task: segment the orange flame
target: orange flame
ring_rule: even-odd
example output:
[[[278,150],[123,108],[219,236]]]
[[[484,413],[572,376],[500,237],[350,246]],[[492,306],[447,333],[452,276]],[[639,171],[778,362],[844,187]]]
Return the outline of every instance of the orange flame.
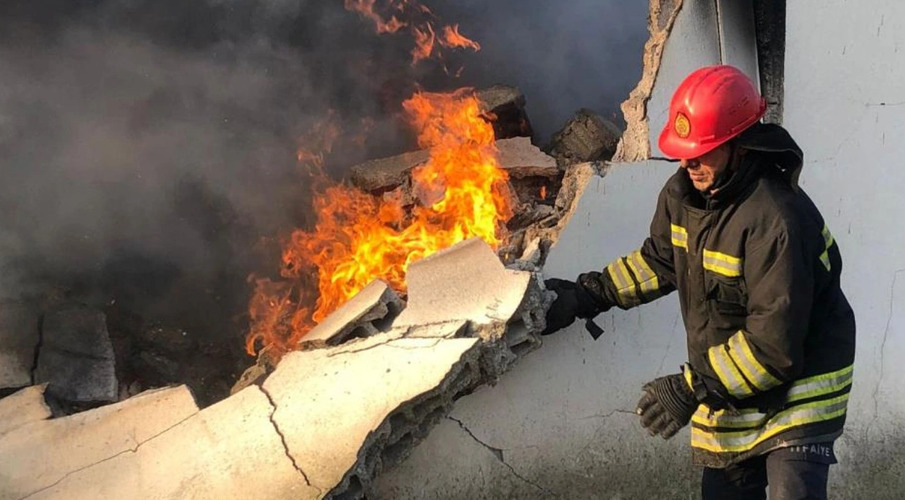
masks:
[[[415,42],[415,47],[411,50],[413,66],[420,61],[434,57],[442,60],[442,54],[437,45],[448,48],[470,49],[474,51],[480,50],[480,44],[459,33],[458,25],[444,25],[438,38],[434,25],[438,20],[428,8],[414,0],[387,0],[385,10],[395,10],[404,20],[400,20],[397,14],[388,15],[379,13],[375,8],[376,0],[344,0],[345,10],[356,12],[374,23],[378,34],[389,33],[395,33],[404,28],[408,28]]]
[[[421,202],[413,207],[404,206],[401,197],[376,197],[345,185],[333,185],[314,198],[314,206],[318,219],[312,231],[293,231],[284,249],[282,275],[288,281],[257,280],[255,294],[250,305],[252,326],[246,342],[246,350],[253,355],[259,342],[281,352],[296,348],[300,339],[317,323],[375,279],[382,279],[398,291],[405,291],[405,272],[411,263],[468,238],[479,237],[496,249],[508,237],[504,223],[512,215],[507,173],[499,168],[492,125],[481,118],[480,103],[469,88],[451,94],[417,93],[402,104],[419,135],[419,146],[430,150],[428,163],[412,172],[413,190]]]
[[[344,5],[346,10],[358,12],[361,15],[374,22],[378,34],[387,33],[395,33],[407,25],[399,20],[394,16],[389,17],[389,19],[385,19],[374,11],[374,7],[376,0],[345,0]]]
[[[460,34],[458,30],[459,29],[457,24],[450,26],[445,26],[443,32],[442,44],[448,47],[469,48],[477,52],[481,48],[480,44]]]

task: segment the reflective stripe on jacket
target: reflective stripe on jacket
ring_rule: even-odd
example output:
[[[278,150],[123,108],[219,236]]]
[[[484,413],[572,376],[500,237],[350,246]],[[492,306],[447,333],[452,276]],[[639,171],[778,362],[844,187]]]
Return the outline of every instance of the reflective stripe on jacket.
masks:
[[[692,419],[692,444],[697,464],[721,468],[780,446],[801,443],[817,438],[832,440],[842,432],[853,371],[855,326],[853,313],[840,287],[841,257],[836,243],[817,208],[796,183],[802,154],[786,132],[778,126],[759,125],[747,138],[746,150],[732,179],[706,200],[692,185],[683,168],[670,178],[660,195],[650,234],[640,249],[607,265],[604,272],[584,274],[578,281],[604,304],[615,304],[624,309],[651,301],[677,289],[688,339],[689,364],[708,388],[729,400],[738,411],[714,411],[702,404]]]

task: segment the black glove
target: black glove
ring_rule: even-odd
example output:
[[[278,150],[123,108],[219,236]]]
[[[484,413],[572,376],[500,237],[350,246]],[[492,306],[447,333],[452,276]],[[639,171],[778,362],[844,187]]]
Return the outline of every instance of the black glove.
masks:
[[[665,439],[671,438],[683,427],[687,425],[699,404],[698,400],[688,385],[683,374],[676,374],[658,378],[646,384],[643,388],[644,394],[639,401],[635,412],[640,416],[642,426],[648,430],[651,436],[660,435]]]
[[[597,315],[600,311],[592,296],[580,285],[574,282],[566,280],[552,278],[545,281],[546,289],[556,292],[557,296],[546,315],[546,329],[540,334],[545,335],[557,332],[573,323],[577,317],[589,318]]]

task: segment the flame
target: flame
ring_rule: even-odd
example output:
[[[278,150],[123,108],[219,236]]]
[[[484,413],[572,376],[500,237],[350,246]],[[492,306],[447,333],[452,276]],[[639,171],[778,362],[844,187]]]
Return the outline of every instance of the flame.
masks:
[[[415,46],[411,51],[412,57],[412,66],[421,61],[432,58],[442,59],[443,55],[438,46],[454,49],[470,49],[474,51],[480,50],[480,44],[460,34],[458,25],[443,25],[439,31],[435,29],[438,19],[427,7],[414,0],[387,0],[384,10],[396,11],[394,14],[381,14],[375,8],[376,0],[344,0],[345,10],[356,12],[364,18],[372,21],[378,34],[395,33],[407,27],[414,40]]]
[[[480,44],[460,34],[458,30],[459,29],[457,24],[450,26],[445,26],[443,31],[442,44],[448,47],[465,48],[469,48],[477,52],[481,48]]]
[[[423,29],[413,28],[413,33],[415,41],[415,47],[411,50],[412,58],[412,65],[416,64],[420,61],[429,58],[434,51],[434,47],[436,36],[432,26],[428,23]]]
[[[318,218],[313,231],[295,230],[283,249],[281,274],[286,281],[256,280],[254,296],[250,304],[252,326],[246,341],[246,350],[253,355],[258,344],[283,352],[296,348],[300,339],[317,323],[375,279],[382,279],[402,293],[405,289],[405,273],[411,263],[468,238],[479,237],[497,249],[508,237],[504,224],[512,215],[507,173],[500,169],[492,125],[482,118],[479,102],[470,89],[462,89],[451,94],[417,93],[402,104],[418,134],[418,144],[430,152],[427,164],[412,171],[413,189],[421,201],[413,207],[406,207],[398,196],[376,197],[346,185],[333,184],[315,198],[313,205]]]
[[[395,33],[407,25],[394,15],[386,19],[381,16],[374,10],[375,0],[345,0],[344,5],[346,10],[357,12],[364,17],[374,22],[378,34],[387,33]],[[397,4],[397,9],[401,11],[401,4]]]

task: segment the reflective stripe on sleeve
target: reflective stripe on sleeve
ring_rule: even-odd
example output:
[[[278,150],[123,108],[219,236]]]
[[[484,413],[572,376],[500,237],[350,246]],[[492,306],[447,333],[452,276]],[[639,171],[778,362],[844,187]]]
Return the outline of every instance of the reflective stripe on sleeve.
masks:
[[[647,294],[658,291],[659,287],[658,278],[651,268],[646,262],[639,249],[635,251],[628,256],[627,255],[626,260],[630,269],[635,276],[639,284],[642,293]]]
[[[753,395],[754,391],[746,381],[730,357],[725,344],[722,344],[711,347],[708,351],[708,358],[712,368],[717,375],[721,382],[731,395],[737,398],[745,398]]]
[[[640,301],[636,293],[636,286],[622,257],[609,264],[606,269],[617,288],[617,298],[622,306],[628,308],[638,305]]]
[[[745,335],[745,332],[740,330],[729,339],[728,344],[730,356],[748,381],[757,389],[761,391],[766,391],[781,384],[781,381],[776,378],[771,374],[767,370],[757,359],[754,355]]]
[[[826,224],[822,230],[822,235],[824,239],[825,245],[825,249],[823,253],[819,257],[821,262],[828,271],[832,270],[831,269],[831,264],[829,259],[829,255],[828,251],[833,244],[834,243],[834,239]]]

